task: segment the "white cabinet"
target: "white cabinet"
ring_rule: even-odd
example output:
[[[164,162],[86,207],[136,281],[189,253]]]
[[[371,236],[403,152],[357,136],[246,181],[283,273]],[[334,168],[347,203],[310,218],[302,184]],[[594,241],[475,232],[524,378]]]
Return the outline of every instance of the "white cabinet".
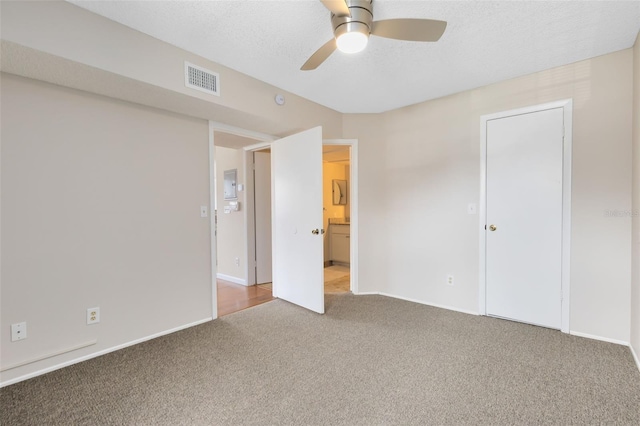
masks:
[[[330,224],[330,260],[335,262],[350,264],[350,225],[346,224]]]

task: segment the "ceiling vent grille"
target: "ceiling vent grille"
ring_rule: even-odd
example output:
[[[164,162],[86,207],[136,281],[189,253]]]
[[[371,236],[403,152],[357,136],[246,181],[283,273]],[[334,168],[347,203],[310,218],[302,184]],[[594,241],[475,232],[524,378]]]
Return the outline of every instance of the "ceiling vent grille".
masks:
[[[187,62],[185,62],[185,86],[191,88],[207,93],[220,96],[220,79],[219,74],[206,69]]]

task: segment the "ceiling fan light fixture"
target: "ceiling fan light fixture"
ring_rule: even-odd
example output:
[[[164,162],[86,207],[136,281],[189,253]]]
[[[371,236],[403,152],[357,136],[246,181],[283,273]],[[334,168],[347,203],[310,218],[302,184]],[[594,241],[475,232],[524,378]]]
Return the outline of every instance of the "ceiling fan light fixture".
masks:
[[[320,0],[331,12],[331,24],[334,31],[334,37],[316,50],[300,69],[304,71],[314,70],[320,65],[336,50],[351,54],[364,50],[367,46],[370,35],[397,40],[419,42],[434,42],[439,40],[443,34],[447,25],[445,21],[426,19],[400,18],[373,21],[373,0]]]
[[[368,43],[369,35],[370,31],[368,26],[361,22],[348,22],[338,26],[335,30],[336,43],[338,50],[339,50],[345,53],[356,53],[365,49]]]
[[[358,31],[354,31],[352,32],[347,32],[337,37],[336,41],[338,49],[342,52],[351,54],[356,53],[363,51],[366,47],[368,43],[368,35]]]

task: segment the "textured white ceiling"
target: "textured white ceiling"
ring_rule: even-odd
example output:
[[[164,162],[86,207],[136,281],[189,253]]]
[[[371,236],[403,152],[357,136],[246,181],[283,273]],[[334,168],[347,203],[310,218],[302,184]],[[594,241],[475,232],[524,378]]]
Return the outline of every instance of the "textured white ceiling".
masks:
[[[448,28],[438,43],[402,42],[372,36],[366,51],[353,55],[336,52],[317,70],[303,72],[298,69],[314,51],[332,37],[329,13],[318,0],[271,1],[267,0],[159,1],[70,1],[75,4],[159,39],[341,112],[381,112],[631,47],[640,29],[640,1],[436,1],[374,0],[374,19],[405,18],[430,18],[448,21]]]

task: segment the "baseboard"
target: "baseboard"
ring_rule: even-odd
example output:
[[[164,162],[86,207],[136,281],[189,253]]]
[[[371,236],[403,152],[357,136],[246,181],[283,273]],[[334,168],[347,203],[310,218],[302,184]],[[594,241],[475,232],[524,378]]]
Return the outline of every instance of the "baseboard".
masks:
[[[380,295],[380,293],[378,292],[358,292],[353,294],[357,295]]]
[[[332,266],[332,261],[325,261],[324,264],[324,268],[326,268]]]
[[[246,279],[244,279],[224,274],[220,273],[217,273],[216,275],[218,279],[219,279],[230,282],[247,286],[247,282]]]
[[[150,340],[160,337],[195,326],[211,321],[212,321],[212,316],[204,319],[164,331],[147,336],[122,344],[93,353],[49,367],[8,380],[0,382],[0,388],[7,386],[35,377],[75,364],[94,358]]]
[[[467,314],[478,316],[479,314],[478,312],[466,310],[450,306],[431,303],[426,302],[410,298],[403,297],[390,294],[382,292],[379,293],[379,295],[407,301],[420,304],[449,310]]]
[[[570,330],[568,334],[573,335],[579,337],[587,338],[595,340],[603,341],[604,342],[617,344],[625,346],[629,346],[629,342],[604,337]]]
[[[629,345],[631,352],[639,371],[640,371],[640,359],[635,351],[633,346],[631,345]]]

